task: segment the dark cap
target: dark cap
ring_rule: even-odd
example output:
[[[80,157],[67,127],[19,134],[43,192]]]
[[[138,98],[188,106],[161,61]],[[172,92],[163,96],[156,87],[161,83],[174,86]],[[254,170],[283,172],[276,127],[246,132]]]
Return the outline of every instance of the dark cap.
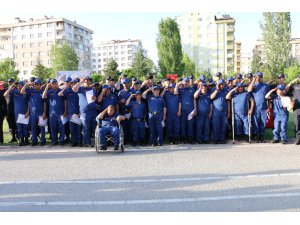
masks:
[[[143,83],[139,80],[138,79],[135,83],[135,85],[139,85]]]
[[[229,77],[228,76],[227,81],[233,81],[234,80],[233,77]]]
[[[160,90],[160,87],[159,86],[155,86],[154,85],[153,90]]]
[[[224,79],[220,79],[218,82],[218,85],[221,85],[226,83]]]
[[[159,80],[158,79],[157,84],[162,84],[161,80]]]
[[[281,73],[283,74],[280,74],[276,77],[279,79],[285,78],[285,74]]]
[[[203,82],[207,81],[206,80],[205,76],[204,75],[200,75],[199,80]]]
[[[283,91],[284,89],[285,91],[285,85],[280,84],[280,85],[277,86],[278,89]]]
[[[130,80],[127,78],[125,78],[122,82],[122,84],[126,84],[130,83]]]
[[[239,82],[235,84],[237,85],[235,86],[240,87],[244,87],[244,84],[240,82]]]
[[[105,84],[103,86],[102,84],[102,89],[109,89],[109,85]]]
[[[42,81],[39,79],[35,79],[34,83],[40,85],[42,84]]]
[[[146,78],[147,80],[152,79],[153,79],[153,75],[148,75]]]
[[[214,75],[217,77],[221,77],[222,75],[222,73],[220,72],[218,72]]]
[[[9,77],[8,82],[14,82],[16,81],[12,78],[10,78]]]
[[[18,85],[19,84],[23,86],[25,85],[25,82],[23,81],[18,81],[14,84]]]
[[[261,72],[257,72],[256,75],[257,76],[263,77],[263,73]]]
[[[34,77],[30,77],[29,80],[31,82],[33,82],[37,79]]]
[[[176,84],[175,86],[175,83],[171,83],[169,86],[169,88],[175,88]]]
[[[71,82],[72,81],[71,77],[69,77],[64,81],[67,83]]]
[[[252,78],[253,76],[253,74],[252,73],[248,73],[247,76],[248,78]]]
[[[50,82],[51,84],[57,82],[57,80],[55,79],[51,79]]]
[[[140,94],[141,96],[142,92],[138,90],[138,91],[135,92],[135,95]]]
[[[243,78],[241,74],[237,74],[236,77],[236,79],[242,79]]]

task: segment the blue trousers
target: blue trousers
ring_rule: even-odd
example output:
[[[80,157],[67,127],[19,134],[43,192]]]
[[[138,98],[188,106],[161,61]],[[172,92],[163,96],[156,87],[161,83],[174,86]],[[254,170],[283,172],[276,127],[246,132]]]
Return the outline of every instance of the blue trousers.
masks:
[[[253,132],[255,135],[262,136],[264,135],[266,125],[267,117],[267,113],[265,109],[264,110],[260,109],[256,109],[253,116]]]
[[[38,126],[39,116],[42,116],[40,115],[30,115],[31,134],[31,141],[36,143],[38,141],[37,138],[38,132],[38,128],[40,129],[41,139],[40,138],[41,143],[45,143],[46,142],[45,135],[45,127],[43,126]]]
[[[168,114],[166,120],[166,129],[168,138],[173,138],[177,139],[179,137],[180,127],[180,117],[179,117],[175,114]]]
[[[190,120],[188,120],[188,115],[194,110],[182,110],[180,125],[181,125],[181,137],[184,138],[188,137],[193,138],[194,134],[194,130],[193,126],[194,122],[194,117]]]
[[[18,135],[18,138],[22,138],[29,137],[29,125],[22,124],[20,123],[16,123]],[[18,118],[18,114],[15,114],[15,118],[17,119]]]
[[[119,144],[119,128],[114,126],[109,126],[107,127],[101,127],[99,130],[99,134],[101,146],[106,147],[107,145],[106,135],[111,135],[114,143],[114,146],[118,146]]]
[[[145,140],[145,121],[143,120],[139,121],[135,119],[132,119],[131,122],[131,127],[132,139],[134,142],[138,142],[139,141],[144,142]]]
[[[59,142],[62,143],[63,143],[65,137],[64,126],[62,123],[61,119],[61,115],[50,114],[50,119],[51,137],[51,142],[53,143],[57,142],[57,130],[60,133],[59,138]]]
[[[131,140],[131,125],[130,120],[126,119],[124,120],[122,120],[121,123],[122,126],[124,131],[125,131],[124,134],[124,144],[126,144],[130,142]]]
[[[209,115],[202,115],[198,114],[197,119],[197,130],[196,137],[198,142],[207,141],[211,140],[210,139],[210,124]]]
[[[227,112],[222,112],[215,109],[213,111],[213,127],[214,141],[224,141],[225,139],[225,135],[227,128],[227,117],[226,119]]]
[[[281,116],[274,114],[275,117],[274,122],[274,128],[273,130],[274,140],[279,140],[286,141],[287,139],[287,129],[289,114],[288,114]]]
[[[80,144],[82,143],[81,138],[81,126],[77,124],[70,121],[69,122],[69,128],[71,135],[71,142],[74,143]],[[69,116],[69,120],[71,119],[72,115],[71,113]]]
[[[91,133],[92,135],[95,131],[95,129],[97,124],[96,119],[97,114],[96,110],[93,110],[82,113],[80,117],[82,121],[83,133],[83,143],[86,144],[91,144]]]
[[[235,134],[238,135],[243,135],[241,134],[249,135],[249,126],[248,115],[246,115],[235,113],[237,114],[234,114],[235,119],[234,123],[235,127]]]
[[[155,144],[159,143],[162,144],[163,142],[163,131],[162,122],[163,116],[161,112],[160,114],[154,115],[153,114],[149,115],[149,122],[150,138],[151,144]]]

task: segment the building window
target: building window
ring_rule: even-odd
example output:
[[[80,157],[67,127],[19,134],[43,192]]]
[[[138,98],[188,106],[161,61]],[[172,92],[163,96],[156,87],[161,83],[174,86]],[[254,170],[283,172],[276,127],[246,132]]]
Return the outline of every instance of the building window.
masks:
[[[104,53],[103,52],[103,56],[106,56],[108,54]]]
[[[101,49],[101,47],[97,47],[97,50],[100,51]]]
[[[125,51],[123,51],[122,50],[121,55],[124,55],[125,53]]]
[[[98,62],[101,62],[101,59],[98,59]]]
[[[47,37],[51,37],[53,33],[51,32],[47,32]]]
[[[34,34],[30,34],[30,37],[31,39],[34,38]]]
[[[96,59],[93,59],[92,62],[95,63],[96,63]]]
[[[42,28],[42,24],[38,24],[38,29],[41,29]]]
[[[130,56],[129,55],[128,60],[132,60],[132,56]]]
[[[202,18],[198,18],[198,21],[202,21]]]
[[[13,36],[13,40],[17,40],[17,36]]]
[[[38,45],[38,47],[43,47],[44,45],[44,43],[43,42],[39,42]]]
[[[118,52],[115,52],[115,55],[118,55]]]
[[[47,46],[52,46],[53,44],[53,42],[52,41],[48,41],[47,44]]]
[[[38,37],[41,38],[42,37],[42,33],[38,33]]]
[[[34,66],[35,64],[35,62],[33,61],[31,61],[31,66]]]
[[[121,49],[123,49],[127,46],[123,45],[122,44]]]
[[[47,26],[48,28],[53,27],[53,23],[47,23]]]
[[[34,29],[34,25],[30,25],[30,29]]]
[[[69,24],[67,24],[68,29],[71,29],[72,26]]]
[[[26,39],[26,35],[22,35],[22,38],[23,40]]]
[[[122,56],[121,61],[125,61],[126,59],[127,58],[123,57]]]
[[[109,56],[112,56],[112,52],[109,52]]]
[[[26,44],[22,44],[22,48],[26,48]]]
[[[98,65],[98,68],[101,68],[101,65]]]
[[[98,56],[101,56],[101,53],[98,53]]]
[[[27,70],[24,70],[23,73],[25,75],[27,75]],[[24,62],[23,63],[24,65]]]

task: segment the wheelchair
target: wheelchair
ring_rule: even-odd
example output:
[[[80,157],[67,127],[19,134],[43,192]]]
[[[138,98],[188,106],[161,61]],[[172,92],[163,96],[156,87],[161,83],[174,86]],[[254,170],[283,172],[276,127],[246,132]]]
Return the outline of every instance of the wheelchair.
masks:
[[[100,150],[101,145],[101,141],[99,133],[99,128],[100,130],[102,122],[103,121],[99,120],[96,127],[95,132],[95,149],[97,153],[101,153],[106,151],[108,150]],[[121,124],[118,125],[119,131],[119,150],[122,154],[124,151],[124,135],[123,128]],[[110,142],[111,143],[113,143],[113,139],[111,135],[106,135],[106,139],[109,147]]]

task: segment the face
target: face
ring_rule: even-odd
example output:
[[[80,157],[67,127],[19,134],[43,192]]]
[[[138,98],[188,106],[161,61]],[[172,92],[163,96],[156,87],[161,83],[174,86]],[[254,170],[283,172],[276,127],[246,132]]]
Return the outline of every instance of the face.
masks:
[[[91,80],[87,79],[85,79],[84,82],[84,86],[89,87],[91,84]]]
[[[263,80],[263,77],[261,76],[257,76],[257,80],[260,84]]]
[[[52,89],[58,89],[58,83],[56,82],[52,83],[51,84]]]
[[[153,95],[155,96],[159,96],[159,91],[160,90],[156,89],[154,90],[153,91]]]
[[[20,91],[22,91],[20,90],[24,87],[20,84],[17,85],[17,90]]]
[[[175,88],[169,88],[170,92],[173,93],[174,93]]]
[[[244,90],[244,88],[242,87],[238,87],[237,90],[239,93],[243,92]]]
[[[107,111],[109,115],[113,115],[115,113],[115,109],[114,106],[110,105],[108,108],[108,111]]]
[[[148,79],[148,86],[151,86],[149,87],[153,86],[153,80],[152,79]]]
[[[135,84],[134,87],[134,89],[139,90],[140,88],[140,84]]]
[[[285,78],[278,78],[278,83],[280,84],[284,84],[284,82]]]
[[[34,87],[36,90],[40,90],[41,86],[42,85],[38,84],[34,83]]]
[[[105,91],[105,95],[109,95],[110,93],[110,88],[107,88]]]
[[[281,90],[277,89],[276,93],[277,91],[277,95],[282,96],[284,94],[284,90]]]
[[[184,84],[185,89],[186,88],[190,86],[190,82],[188,81],[187,80]]]
[[[233,87],[233,82],[231,81],[228,82],[228,86],[229,88]]]
[[[207,86],[202,86],[201,88],[201,92],[204,93],[208,92],[207,91]]]
[[[138,95],[135,95],[137,101],[140,101],[142,98],[141,94],[136,94]]]
[[[109,84],[112,88],[115,84],[115,81],[109,81]]]

